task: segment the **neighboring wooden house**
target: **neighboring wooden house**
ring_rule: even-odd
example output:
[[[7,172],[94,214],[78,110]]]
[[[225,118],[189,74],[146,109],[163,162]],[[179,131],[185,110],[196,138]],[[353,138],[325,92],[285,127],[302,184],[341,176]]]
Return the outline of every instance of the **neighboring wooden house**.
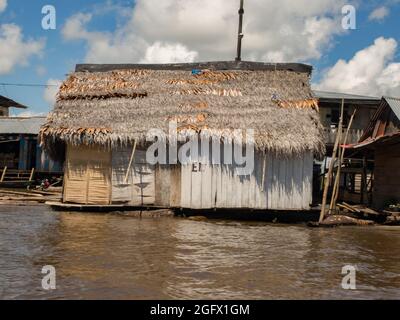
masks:
[[[359,143],[353,146],[352,149],[368,151],[372,151],[375,159],[374,180],[372,194],[372,203],[375,208],[382,209],[386,207],[390,204],[396,204],[400,203],[400,114],[400,98],[383,97],[379,108],[373,117],[370,123],[367,127],[364,134],[361,138]]]
[[[315,89],[314,94],[318,98],[319,104],[320,117],[324,128],[326,140],[327,154],[330,155],[330,151],[333,147],[335,140],[340,118],[340,111],[343,98],[344,100],[344,117],[343,130],[346,131],[349,120],[355,109],[357,112],[351,127],[348,138],[347,143],[354,143],[358,142],[362,135],[371,118],[378,108],[381,100],[380,98],[374,97],[364,96],[334,92],[316,91]]]
[[[326,175],[331,158],[339,124],[342,101],[344,98],[344,110],[343,129],[342,140],[344,138],[351,116],[356,109],[355,116],[347,138],[347,144],[353,144],[358,142],[362,135],[371,118],[378,108],[381,100],[380,98],[350,94],[334,92],[319,91],[315,90],[314,93],[318,100],[321,122],[324,127],[326,150],[326,156],[322,161],[316,160],[314,168],[314,185],[313,189],[314,193],[313,198],[314,203],[318,203],[322,202],[324,176]],[[341,171],[344,173],[340,190],[339,199],[343,201],[361,203],[366,203],[368,197],[361,189],[361,182],[363,174],[362,164],[364,160],[347,152],[345,161],[347,166]],[[368,160],[368,171],[372,161]],[[366,174],[371,177],[369,170]]]
[[[12,100],[6,97],[0,95],[0,117],[8,117],[9,115],[9,109],[12,108],[26,109],[27,107]]]
[[[66,153],[65,177],[63,199],[65,203],[100,205],[123,204],[127,206],[147,206],[154,205],[164,207],[198,209],[227,208],[286,210],[309,210],[312,199],[312,181],[313,157],[324,153],[323,129],[319,119],[317,102],[310,88],[311,67],[300,64],[271,64],[244,62],[218,62],[214,63],[159,65],[78,65],[75,73],[71,74],[60,88],[56,105],[41,130],[41,143],[53,158]],[[233,129],[254,129],[255,161],[254,171],[246,176],[236,176],[235,171],[239,166],[232,164],[212,164],[193,155],[190,162],[185,164],[150,165],[146,158],[147,147],[146,136],[150,129],[160,129],[167,133],[170,121],[176,121],[180,138],[189,139],[197,135],[216,138],[220,147],[224,148],[223,138],[238,142]],[[133,153],[133,169],[128,166]]]
[[[29,170],[34,169],[39,172],[45,172],[49,173],[53,172],[62,173],[62,165],[58,162],[51,160],[45,153],[37,142],[40,127],[45,123],[46,117],[31,117],[27,118],[9,117],[2,117],[0,120],[0,170],[6,167],[10,170]]]

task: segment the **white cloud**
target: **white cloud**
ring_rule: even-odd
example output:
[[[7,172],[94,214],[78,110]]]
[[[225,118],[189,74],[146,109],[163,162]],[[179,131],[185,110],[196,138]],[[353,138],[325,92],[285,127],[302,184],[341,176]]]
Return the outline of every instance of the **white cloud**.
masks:
[[[187,47],[180,44],[166,44],[159,42],[155,42],[152,46],[148,47],[146,51],[145,56],[141,63],[159,63],[168,62],[175,63],[184,61],[185,62],[193,62],[197,58],[198,54],[197,52],[188,50]]]
[[[62,82],[61,80],[55,79],[49,79],[47,82],[48,87],[46,87],[46,88],[43,95],[44,100],[49,103],[50,106],[53,106],[55,104],[56,100],[56,96],[60,86],[61,86]]]
[[[139,38],[132,32],[130,32],[124,28],[118,29],[113,33],[90,31],[86,30],[86,26],[92,19],[92,14],[86,14],[78,13],[68,19],[62,30],[63,37],[67,40],[82,40],[86,41],[88,46],[85,60],[88,62],[99,63],[115,62],[116,63],[124,63],[135,62],[140,57],[142,57],[148,45],[144,41]]]
[[[387,39],[380,37],[375,40],[374,44],[356,53],[353,58],[348,61],[340,60],[331,68],[325,74],[319,84],[315,86],[317,89],[329,91],[349,92],[358,94],[373,95],[379,96],[386,95],[400,96],[400,63],[394,61],[397,47],[397,42],[391,38]]]
[[[21,28],[14,24],[2,24],[0,27],[0,74],[6,74],[11,72],[15,66],[27,66],[30,56],[41,55],[45,44],[43,40],[34,40],[32,39],[24,40]]]
[[[384,6],[381,6],[372,11],[369,16],[369,20],[372,21],[383,21],[390,13],[390,9]]]
[[[4,11],[6,9],[7,5],[7,0],[0,0],[0,13]]]
[[[111,32],[89,31],[89,23],[94,17],[90,14],[77,14],[71,17],[64,26],[62,32],[65,40],[84,40],[87,46],[86,62],[137,62],[141,61],[164,62],[172,62],[171,59],[178,59],[182,62],[192,58],[194,53],[198,53],[198,60],[231,60],[235,59],[238,18],[238,1],[216,0],[137,0],[129,19],[124,25]],[[349,1],[341,0],[280,0],[254,0],[245,4],[243,52],[243,59],[260,60],[304,61],[320,58],[324,51],[328,49],[334,36],[345,32],[341,27],[341,7]],[[156,54],[155,49],[159,44],[164,54]],[[181,54],[183,46],[188,53]],[[174,50],[174,54],[164,52]]]
[[[45,66],[39,65],[37,66],[35,71],[38,76],[44,76],[47,72],[47,70]]]
[[[34,117],[46,116],[46,113],[39,113],[31,111],[24,111],[16,115],[13,115],[13,117],[27,118]]]
[[[62,30],[62,34],[65,40],[70,40],[85,39],[89,41],[91,34],[85,30],[85,26],[92,18],[92,14],[87,14],[79,13],[75,15],[74,15],[68,19]]]

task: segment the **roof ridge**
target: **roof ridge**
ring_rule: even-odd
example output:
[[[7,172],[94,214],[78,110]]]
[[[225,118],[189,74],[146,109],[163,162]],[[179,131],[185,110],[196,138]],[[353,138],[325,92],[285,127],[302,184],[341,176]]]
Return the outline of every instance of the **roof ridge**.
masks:
[[[313,67],[310,65],[299,63],[269,63],[265,62],[243,61],[238,62],[236,61],[211,61],[207,62],[181,63],[153,64],[77,64],[74,72],[104,72],[116,70],[136,69],[159,70],[176,70],[189,71],[195,69],[231,70],[265,71],[280,71],[284,70],[312,74]]]

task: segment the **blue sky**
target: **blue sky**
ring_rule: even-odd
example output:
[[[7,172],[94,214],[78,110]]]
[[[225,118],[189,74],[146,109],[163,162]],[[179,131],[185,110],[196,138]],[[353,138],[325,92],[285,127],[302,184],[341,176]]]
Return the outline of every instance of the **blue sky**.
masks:
[[[172,0],[111,0],[105,1],[95,0],[79,1],[45,0],[0,0],[0,48],[10,48],[4,56],[0,58],[0,83],[39,84],[56,83],[73,70],[76,63],[89,62],[160,62],[233,59],[235,54],[235,43],[238,0],[220,0],[188,0],[184,1]],[[245,36],[243,44],[243,58],[247,60],[307,62],[314,66],[313,82],[316,88],[367,94],[388,94],[400,96],[400,50],[398,46],[400,42],[400,1],[395,0],[381,1],[339,1],[323,0],[317,1],[285,0],[278,6],[276,1],[254,0],[245,4]],[[0,93],[29,106],[32,113],[46,113],[51,109],[53,89],[45,93],[45,87],[20,87],[0,84]],[[355,6],[357,19],[356,30],[342,30],[341,25],[341,8],[347,2]],[[43,30],[41,24],[43,16],[41,10],[44,5],[53,5],[56,9],[57,30]],[[11,44],[10,36],[5,33],[5,26],[13,26],[12,30],[20,30],[16,41]]]

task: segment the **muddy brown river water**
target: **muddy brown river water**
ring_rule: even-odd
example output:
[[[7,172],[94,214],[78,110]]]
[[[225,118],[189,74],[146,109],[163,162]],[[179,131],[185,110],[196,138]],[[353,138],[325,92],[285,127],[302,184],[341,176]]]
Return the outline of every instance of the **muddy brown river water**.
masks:
[[[332,229],[310,229],[303,225],[276,225],[256,222],[210,221],[199,222],[180,218],[137,218],[121,215],[53,212],[45,206],[17,207],[0,206],[0,298],[5,299],[351,299],[400,299],[400,227],[347,227]],[[345,290],[341,288],[342,276],[341,272],[344,265],[354,265],[357,269],[356,280],[357,290]],[[49,264],[56,268],[56,290],[49,291],[43,290],[41,268]]]

